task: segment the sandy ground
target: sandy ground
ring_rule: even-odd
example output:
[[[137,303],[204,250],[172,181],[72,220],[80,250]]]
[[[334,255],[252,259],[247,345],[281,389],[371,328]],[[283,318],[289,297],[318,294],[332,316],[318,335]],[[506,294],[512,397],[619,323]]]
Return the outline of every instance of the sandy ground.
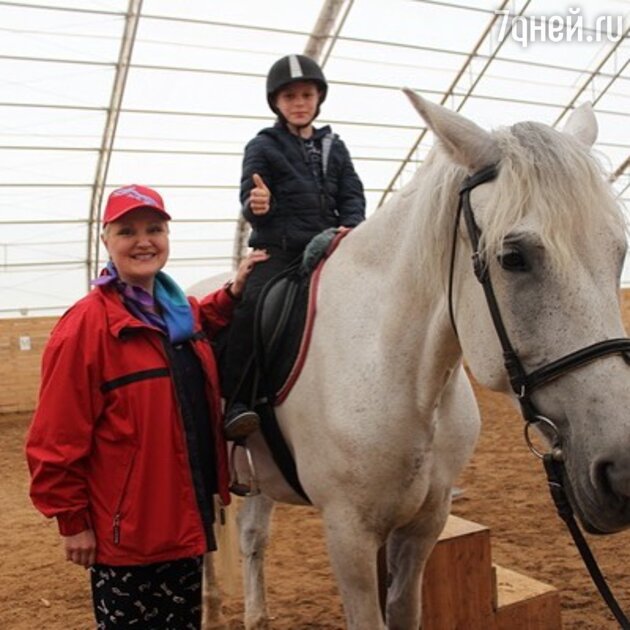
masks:
[[[501,396],[477,389],[484,424],[481,439],[474,458],[458,483],[465,491],[463,497],[453,504],[453,513],[490,527],[494,562],[553,585],[561,591],[564,628],[600,630],[617,627],[595,590],[565,527],[557,516],[549,498],[541,465],[528,451],[522,438],[522,420]],[[29,417],[25,415],[0,415],[0,554],[0,628],[7,630],[67,630],[93,627],[87,577],[83,570],[67,563],[63,559],[55,524],[47,521],[31,507],[28,497],[28,479],[21,448]],[[320,520],[314,509],[278,506],[274,515],[272,535],[267,565],[267,580],[270,611],[274,619],[273,628],[280,630],[344,628],[340,602],[327,558]],[[630,536],[630,532],[608,537],[587,537],[622,607],[630,612]],[[232,629],[241,628],[242,600],[235,596],[226,598],[224,611]],[[626,322],[630,322],[630,307],[626,305]]]

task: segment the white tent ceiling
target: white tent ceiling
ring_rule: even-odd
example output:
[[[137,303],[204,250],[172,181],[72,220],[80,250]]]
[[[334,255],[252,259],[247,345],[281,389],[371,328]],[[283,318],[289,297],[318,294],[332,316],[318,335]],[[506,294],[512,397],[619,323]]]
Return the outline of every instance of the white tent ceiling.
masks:
[[[318,55],[332,88],[319,121],[332,124],[348,144],[367,191],[369,212],[374,211],[391,190],[399,187],[423,158],[433,141],[399,89],[404,85],[469,116],[488,129],[528,118],[561,126],[567,110],[588,100],[593,101],[601,130],[596,149],[626,205],[630,195],[630,49],[628,0],[587,0],[580,4],[553,0],[417,0],[177,0],[81,0],[0,2],[0,315],[58,312],[86,292],[87,279],[97,266],[96,236],[101,203],[112,188],[134,182],[158,187],[174,217],[169,272],[184,286],[231,267],[239,208],[238,186],[243,145],[262,127],[273,122],[264,97],[264,78],[269,67],[279,56],[308,49]],[[529,34],[541,40],[540,25],[549,24],[564,24],[553,42],[523,42],[524,26],[534,27]],[[501,30],[508,22],[516,28],[505,37]],[[524,19],[512,23],[500,10]],[[623,280],[630,283],[630,267]],[[596,25],[614,28],[605,32]]]

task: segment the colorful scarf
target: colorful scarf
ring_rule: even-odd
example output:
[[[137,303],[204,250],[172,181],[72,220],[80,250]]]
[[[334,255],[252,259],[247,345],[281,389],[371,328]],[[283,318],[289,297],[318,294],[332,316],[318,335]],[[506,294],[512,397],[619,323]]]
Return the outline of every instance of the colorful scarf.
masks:
[[[154,285],[154,294],[152,295],[142,288],[130,285],[121,280],[113,263],[109,261],[101,273],[100,277],[92,281],[93,285],[102,286],[112,283],[121,295],[125,305],[132,315],[147,324],[158,328],[167,335],[172,343],[180,343],[193,337],[194,321],[190,305],[183,292],[173,279],[161,271],[156,274]]]

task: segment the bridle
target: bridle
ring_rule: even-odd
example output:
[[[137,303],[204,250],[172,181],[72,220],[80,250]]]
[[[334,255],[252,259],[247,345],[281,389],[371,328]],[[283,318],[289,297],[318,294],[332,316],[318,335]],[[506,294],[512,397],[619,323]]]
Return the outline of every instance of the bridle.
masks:
[[[472,257],[474,272],[483,289],[493,324],[502,348],[504,364],[512,389],[517,396],[525,423],[525,437],[530,450],[543,461],[550,491],[559,515],[565,522],[569,529],[596,586],[622,628],[630,630],[630,623],[621,610],[609,588],[573,516],[573,511],[564,488],[565,473],[560,433],[555,422],[540,413],[532,399],[532,394],[536,389],[593,360],[613,354],[621,354],[626,362],[630,364],[630,338],[619,338],[600,341],[568,354],[528,373],[525,369],[509,338],[492,285],[488,265],[479,249],[481,231],[476,223],[470,200],[470,193],[475,187],[495,179],[498,173],[497,165],[490,165],[467,177],[458,192],[460,197],[453,234],[451,253],[448,295],[449,313],[452,325],[457,335],[453,305],[453,284],[458,228],[463,214],[473,253]],[[548,453],[541,453],[534,446],[530,437],[531,427],[536,424],[543,426],[546,433],[552,433],[552,450]]]

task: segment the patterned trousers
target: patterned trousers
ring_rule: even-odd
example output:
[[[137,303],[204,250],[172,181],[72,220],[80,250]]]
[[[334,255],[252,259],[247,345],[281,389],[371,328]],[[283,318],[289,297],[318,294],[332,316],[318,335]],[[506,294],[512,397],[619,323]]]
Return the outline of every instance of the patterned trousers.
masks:
[[[133,628],[145,630],[199,630],[201,623],[201,601],[202,557],[195,557],[147,565],[126,566],[94,565],[90,570],[94,611],[98,630],[108,630],[112,628]]]

